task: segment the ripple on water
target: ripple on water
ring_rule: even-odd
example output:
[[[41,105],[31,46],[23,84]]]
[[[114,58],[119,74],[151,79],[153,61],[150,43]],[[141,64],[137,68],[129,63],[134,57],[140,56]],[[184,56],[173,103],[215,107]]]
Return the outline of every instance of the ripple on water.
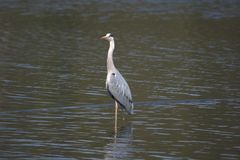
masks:
[[[46,148],[52,152],[51,156],[57,157],[65,155],[56,151],[61,150],[65,153],[71,153],[75,154],[80,153],[84,157],[92,157],[96,152],[96,157],[101,157],[103,153],[107,157],[117,157],[122,158],[148,154],[148,157],[174,157],[180,154],[182,149],[186,148],[193,152],[200,157],[209,154],[209,150],[213,150],[218,145],[227,141],[237,150],[238,145],[231,140],[238,138],[237,129],[237,120],[235,126],[231,126],[231,131],[229,131],[229,125],[220,125],[223,120],[220,113],[215,113],[222,111],[215,109],[211,110],[197,106],[205,103],[213,105],[217,105],[221,104],[219,99],[217,104],[213,101],[203,100],[195,101],[175,101],[167,100],[159,103],[149,102],[151,103],[143,102],[143,106],[138,106],[137,112],[131,119],[132,123],[129,125],[118,123],[124,127],[120,127],[119,135],[115,138],[111,136],[113,132],[112,127],[113,114],[105,111],[110,105],[91,105],[53,108],[41,110],[23,110],[20,112],[1,113],[1,130],[4,131],[1,136],[5,145],[15,150],[15,156],[20,157],[38,149],[43,150]],[[208,115],[212,115],[210,128],[203,127],[209,125],[205,117]],[[228,154],[225,154],[229,148],[228,147],[222,151],[225,158]],[[5,157],[11,157],[8,152],[3,152]],[[164,104],[169,105],[175,105],[175,107],[164,107]],[[192,120],[186,121],[185,113]],[[141,148],[147,148],[151,146],[151,150],[147,151]],[[239,157],[235,154],[230,154],[229,157]],[[104,151],[101,146],[105,144]],[[231,110],[227,114],[231,115]],[[137,155],[133,156],[134,153],[138,153]],[[154,107],[147,107],[149,105]],[[97,110],[97,112],[92,111]]]

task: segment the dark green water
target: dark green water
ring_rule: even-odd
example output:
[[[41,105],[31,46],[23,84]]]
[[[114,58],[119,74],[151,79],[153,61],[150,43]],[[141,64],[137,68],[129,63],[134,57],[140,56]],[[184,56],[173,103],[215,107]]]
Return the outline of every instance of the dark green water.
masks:
[[[189,0],[175,1],[112,1],[108,0],[100,1],[86,1],[24,0],[0,0],[0,159],[72,159],[139,159],[240,159],[240,32],[239,28],[240,22],[239,1],[193,1]],[[124,120],[119,116],[118,134],[114,135],[113,131],[114,121],[114,104],[105,89],[107,42],[98,39],[108,32],[112,32],[116,36],[115,64],[127,80],[132,91],[135,104],[135,114]]]

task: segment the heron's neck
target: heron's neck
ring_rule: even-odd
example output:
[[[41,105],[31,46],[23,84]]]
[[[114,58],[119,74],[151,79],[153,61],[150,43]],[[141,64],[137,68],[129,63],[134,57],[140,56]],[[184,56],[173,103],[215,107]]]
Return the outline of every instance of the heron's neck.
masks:
[[[107,63],[107,70],[109,71],[114,69],[115,67],[113,60],[113,53],[115,46],[114,40],[112,40],[111,39],[110,44],[108,52]]]

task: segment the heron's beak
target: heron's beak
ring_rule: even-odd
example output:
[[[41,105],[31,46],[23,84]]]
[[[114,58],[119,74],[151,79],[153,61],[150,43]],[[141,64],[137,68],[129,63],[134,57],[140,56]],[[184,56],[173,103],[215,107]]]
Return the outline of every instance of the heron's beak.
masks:
[[[99,38],[101,39],[106,39],[106,36],[102,36],[102,37]]]

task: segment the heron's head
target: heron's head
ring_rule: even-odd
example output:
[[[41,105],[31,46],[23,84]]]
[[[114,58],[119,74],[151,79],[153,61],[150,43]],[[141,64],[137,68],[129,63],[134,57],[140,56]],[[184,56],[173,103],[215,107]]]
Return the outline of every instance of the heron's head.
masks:
[[[101,39],[104,39],[110,41],[114,40],[113,34],[111,33],[107,33],[106,35],[101,37]]]

